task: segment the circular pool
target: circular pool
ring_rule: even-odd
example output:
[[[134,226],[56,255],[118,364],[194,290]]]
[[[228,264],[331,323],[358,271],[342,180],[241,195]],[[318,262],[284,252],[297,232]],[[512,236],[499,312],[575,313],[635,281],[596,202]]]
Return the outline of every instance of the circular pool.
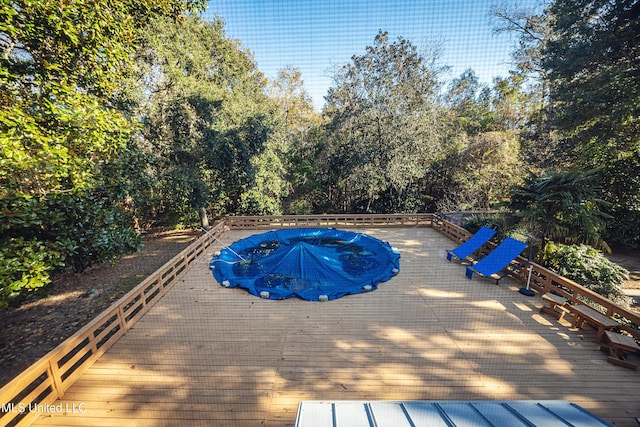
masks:
[[[387,243],[363,233],[326,228],[302,228],[271,231],[242,239],[223,249],[213,257],[209,265],[216,280],[222,286],[243,288],[253,295],[270,299],[282,299],[296,297],[311,301],[333,300],[346,295],[375,290],[379,283],[387,281],[399,272],[399,251]]]

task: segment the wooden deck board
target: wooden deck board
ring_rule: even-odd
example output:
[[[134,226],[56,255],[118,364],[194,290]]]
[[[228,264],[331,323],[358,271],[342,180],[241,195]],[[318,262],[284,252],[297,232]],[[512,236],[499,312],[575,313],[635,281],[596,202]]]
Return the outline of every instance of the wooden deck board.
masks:
[[[401,249],[401,273],[375,291],[322,303],[293,300],[277,301],[261,300],[239,289],[226,289],[216,284],[206,262],[217,248],[213,247],[148,313],[71,387],[60,402],[86,405],[86,412],[44,414],[34,425],[149,426],[180,425],[293,426],[299,400],[560,399],[572,401],[617,425],[636,425],[635,417],[640,417],[640,373],[610,365],[596,343],[594,329],[572,330],[564,323],[538,312],[543,300],[520,295],[516,283],[507,278],[498,285],[483,278],[466,279],[461,263],[448,263],[444,251],[456,245],[430,228],[397,228],[363,230]],[[238,231],[225,234],[225,243],[247,236],[253,231]]]

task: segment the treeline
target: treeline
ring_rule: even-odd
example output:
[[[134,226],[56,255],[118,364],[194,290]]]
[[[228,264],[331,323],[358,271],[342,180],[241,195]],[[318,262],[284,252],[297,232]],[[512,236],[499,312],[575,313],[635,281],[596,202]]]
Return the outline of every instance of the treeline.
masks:
[[[211,219],[234,214],[413,212],[505,207],[541,241],[585,243],[604,249],[610,243],[640,246],[640,152],[639,133],[640,68],[638,46],[640,6],[637,1],[552,1],[540,15],[498,6],[492,10],[495,31],[512,31],[519,39],[513,73],[484,86],[471,69],[448,83],[435,46],[416,46],[412,41],[380,31],[363,52],[335,70],[322,113],[315,112],[299,71],[293,67],[282,69],[275,80],[268,81],[240,42],[227,38],[221,17],[208,22],[198,16],[207,4],[202,0],[148,0],[47,2],[24,0],[2,3],[0,15],[0,304],[16,302],[48,283],[54,270],[72,267],[79,270],[136,249],[141,242],[139,232],[152,225],[207,225]]]

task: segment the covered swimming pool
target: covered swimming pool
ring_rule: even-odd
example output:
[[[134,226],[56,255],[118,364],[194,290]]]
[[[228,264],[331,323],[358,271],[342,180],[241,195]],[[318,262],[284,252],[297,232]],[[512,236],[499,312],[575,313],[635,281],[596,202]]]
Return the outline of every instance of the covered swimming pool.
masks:
[[[223,286],[244,288],[251,294],[267,299],[283,299],[295,297],[311,301],[321,301],[334,300],[343,296],[375,290],[381,282],[387,281],[399,272],[400,251],[389,244],[363,233],[329,228],[298,228],[273,231],[254,235],[236,242],[216,253],[209,264],[216,280]]]

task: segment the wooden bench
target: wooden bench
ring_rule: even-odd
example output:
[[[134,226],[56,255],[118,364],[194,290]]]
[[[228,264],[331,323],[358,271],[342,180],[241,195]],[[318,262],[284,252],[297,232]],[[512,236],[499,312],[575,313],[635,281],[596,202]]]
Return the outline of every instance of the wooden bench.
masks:
[[[549,292],[544,294],[540,297],[548,304],[540,307],[540,312],[546,313],[551,315],[560,320],[564,319],[564,315],[571,311],[564,305],[567,303],[567,299],[561,296]]]
[[[591,308],[585,305],[575,305],[570,308],[574,318],[571,327],[574,328],[582,328],[585,322],[588,323],[597,328],[596,342],[600,343],[603,337],[604,331],[620,327],[620,324],[614,320]]]
[[[600,349],[609,353],[608,362],[615,365],[635,370],[637,369],[637,365],[628,361],[624,354],[624,352],[640,353],[640,348],[633,338],[625,335],[623,335],[609,331],[605,331],[604,336],[606,342],[600,346]]]

